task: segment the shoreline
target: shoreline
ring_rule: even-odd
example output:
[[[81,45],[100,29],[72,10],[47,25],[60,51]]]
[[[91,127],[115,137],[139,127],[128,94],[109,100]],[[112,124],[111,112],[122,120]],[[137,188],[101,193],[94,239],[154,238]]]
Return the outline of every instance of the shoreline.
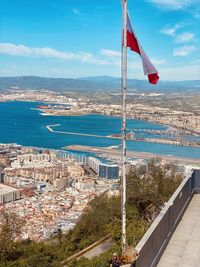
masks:
[[[70,112],[69,110],[67,114],[65,110],[64,112],[63,109],[59,115],[58,111],[57,109],[57,114],[53,109],[52,111],[51,109],[52,113],[49,113],[50,110],[46,110],[44,109],[32,108],[34,109],[43,112],[39,114],[43,116],[81,116],[93,114],[97,114],[106,116],[117,117],[122,117],[119,115],[114,115],[102,113],[97,113],[81,111],[79,110],[80,111]],[[200,137],[200,135],[199,133],[192,130],[192,131],[189,130],[181,127],[177,127],[176,125],[167,124],[153,120],[145,118],[131,117],[127,115],[127,119],[137,120],[141,121],[148,122],[159,125],[164,126],[168,128],[174,129],[178,131],[182,130],[183,131],[187,134],[196,136]],[[6,100],[1,102],[10,102],[14,101],[21,102],[32,102],[58,104],[63,104],[61,103],[37,100]]]
[[[169,144],[178,146],[195,147],[200,147],[200,141],[190,141],[180,140],[182,141],[159,138],[152,138],[154,140],[151,140],[151,138],[144,138],[146,140],[136,139],[134,140],[136,141],[147,142],[165,144]],[[120,115],[108,115],[103,113],[97,113],[81,111],[76,113],[77,112],[69,111],[64,111],[64,113],[49,113],[49,110],[37,109],[43,112],[41,115],[45,116],[76,116],[93,115],[97,115],[108,116],[116,118],[120,118]],[[188,130],[181,127],[177,127],[173,125],[167,124],[165,124],[161,122],[157,122],[153,120],[144,119],[136,117],[131,117],[127,115],[127,119],[147,122],[166,127],[169,130],[179,131],[183,131],[186,134],[194,136],[200,137],[200,136],[197,132],[191,131]]]
[[[191,147],[200,148],[200,142],[194,141],[182,141],[164,138],[153,138],[146,137],[144,138],[127,138],[128,141],[144,142],[161,144],[165,144],[169,145],[178,146]],[[116,118],[121,116],[118,115],[107,115],[103,113],[84,112],[82,111],[70,111],[61,110],[62,114],[57,111],[52,110],[52,114],[47,112],[51,111],[50,110],[34,108],[30,108],[39,111],[41,111],[40,115],[45,116],[75,116],[83,116],[97,114],[103,116],[108,116]],[[113,135],[107,136],[88,134],[74,133],[70,132],[58,131],[52,129],[51,126],[56,126],[54,125],[47,125],[46,128],[51,132],[62,134],[89,136],[93,137],[104,138],[121,139],[121,137],[117,138]],[[161,124],[163,123],[152,121],[154,120],[143,119],[127,116],[127,119],[135,120],[152,123],[156,125],[160,125],[166,127],[166,131],[169,129],[174,129],[176,130],[180,129],[173,126],[164,124]],[[39,102],[41,101],[25,100],[27,101],[21,100],[15,100],[17,102]],[[11,101],[6,101],[8,102],[12,102],[13,100],[9,100]]]
[[[177,157],[179,156],[168,155],[156,154],[148,152],[147,152],[127,151],[127,156],[132,157],[145,159],[144,158],[152,159],[150,158],[160,158],[164,160],[175,162],[187,163],[200,164],[200,159],[195,158]],[[87,152],[94,153],[99,155],[106,154],[110,156],[114,156],[113,155],[117,156],[121,156],[121,150],[117,149],[112,149],[105,147],[84,146],[77,145],[69,145],[71,146],[66,146],[61,149],[83,152]]]
[[[41,112],[43,112],[39,114],[43,116],[59,116],[57,117],[62,116],[82,116],[91,114],[93,113],[89,113],[78,111],[73,111],[69,112],[71,111],[59,110],[51,110],[47,109],[49,110],[44,109],[34,108],[34,110],[37,110]]]
[[[60,114],[59,115],[59,111],[57,114],[52,110],[51,109],[52,113],[49,113],[50,110],[40,109],[35,108],[38,110],[42,112],[44,112],[40,115],[58,116],[81,116],[93,114],[101,115],[106,116],[114,117],[118,118],[122,116],[118,115],[116,115],[106,114],[102,112],[100,113],[89,112],[81,111],[77,112],[69,111],[68,112],[64,111],[62,114],[62,110]],[[166,124],[159,121],[160,122],[158,122],[154,120],[142,118],[134,117],[134,116],[132,117],[127,115],[127,119],[129,119],[141,121],[148,122],[159,125],[167,127],[169,129],[173,129],[177,131],[183,130],[186,134],[188,134],[196,136],[200,136],[200,134],[194,131],[191,131],[187,129],[180,127],[174,126],[176,125]]]

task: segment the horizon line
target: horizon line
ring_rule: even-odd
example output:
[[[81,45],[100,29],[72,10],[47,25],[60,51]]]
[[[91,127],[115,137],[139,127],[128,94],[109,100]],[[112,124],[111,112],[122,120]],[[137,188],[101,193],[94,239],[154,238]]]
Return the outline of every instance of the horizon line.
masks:
[[[19,75],[17,76],[0,76],[0,78],[14,78],[31,77],[41,78],[58,79],[72,79],[77,80],[93,78],[104,78],[102,77],[108,78],[121,79],[121,77],[117,76],[99,75],[100,76],[94,75],[96,76],[91,76],[73,77],[55,77],[49,76],[31,75]],[[159,82],[179,82],[196,81],[200,81],[200,79],[191,79],[189,80],[159,80]],[[145,79],[127,78],[127,80],[132,80],[143,81],[148,83],[149,82]]]

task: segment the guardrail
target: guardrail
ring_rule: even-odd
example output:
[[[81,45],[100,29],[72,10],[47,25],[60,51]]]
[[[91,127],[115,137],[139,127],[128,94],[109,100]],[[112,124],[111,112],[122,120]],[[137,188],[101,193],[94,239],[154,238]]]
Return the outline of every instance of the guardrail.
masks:
[[[130,266],[135,267],[155,267],[163,253],[170,239],[182,217],[189,203],[192,198],[193,194],[200,193],[200,170],[195,170],[191,176],[185,178],[170,199],[165,205],[156,219],[140,241],[136,247],[136,249],[139,253],[139,256],[135,263]]]

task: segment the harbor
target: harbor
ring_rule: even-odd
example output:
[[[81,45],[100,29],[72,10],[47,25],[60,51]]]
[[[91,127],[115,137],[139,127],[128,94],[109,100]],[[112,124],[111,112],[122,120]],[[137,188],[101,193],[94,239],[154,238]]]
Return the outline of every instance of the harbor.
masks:
[[[76,145],[96,147],[115,147],[121,145],[120,126],[120,118],[112,116],[108,116],[99,114],[93,114],[82,116],[41,116],[37,110],[33,109],[38,106],[38,102],[20,102],[15,101],[11,102],[0,103],[0,112],[5,115],[0,119],[2,132],[0,133],[1,143],[7,143],[14,142],[19,144],[31,146],[48,148],[59,149],[65,146]],[[195,158],[200,159],[200,154],[199,147],[176,145],[173,143],[171,144],[169,139],[163,139],[163,132],[168,130],[168,127],[140,120],[128,119],[127,131],[134,130],[140,130],[135,135],[136,139],[134,140],[127,139],[127,147],[128,151],[132,151],[145,152],[155,154],[171,155],[179,157]],[[114,136],[118,135],[118,138],[107,138],[107,136]],[[58,130],[65,133],[54,133]],[[144,135],[141,130],[146,133]]]
[[[137,130],[141,132],[143,131],[145,133],[154,134],[156,131],[156,134],[162,134],[165,132],[163,131],[148,130],[142,129],[134,129],[127,133],[127,140],[133,141],[137,141],[154,143],[163,144],[167,144],[179,146],[189,146],[200,147],[200,145],[187,142],[181,142],[179,141],[162,138],[138,138],[134,137],[133,130],[135,131]],[[47,125],[46,127],[50,132],[58,134],[74,135],[79,136],[83,136],[100,138],[119,139],[121,140],[121,135],[119,134],[114,134],[105,136],[101,135],[93,134],[82,133],[65,131],[54,130],[54,129],[52,128],[61,126],[61,124],[55,124],[51,125]]]

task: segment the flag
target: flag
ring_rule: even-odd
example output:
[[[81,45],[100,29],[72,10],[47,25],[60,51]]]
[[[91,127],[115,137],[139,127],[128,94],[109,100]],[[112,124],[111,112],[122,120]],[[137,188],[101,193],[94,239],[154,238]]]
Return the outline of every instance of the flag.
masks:
[[[137,39],[137,38],[132,27],[130,19],[128,13],[127,15],[127,47],[128,47],[133,51],[139,54],[142,60],[143,65],[144,75],[147,75],[149,80],[149,83],[155,84],[157,83],[159,79],[158,72],[154,66],[151,62]]]

